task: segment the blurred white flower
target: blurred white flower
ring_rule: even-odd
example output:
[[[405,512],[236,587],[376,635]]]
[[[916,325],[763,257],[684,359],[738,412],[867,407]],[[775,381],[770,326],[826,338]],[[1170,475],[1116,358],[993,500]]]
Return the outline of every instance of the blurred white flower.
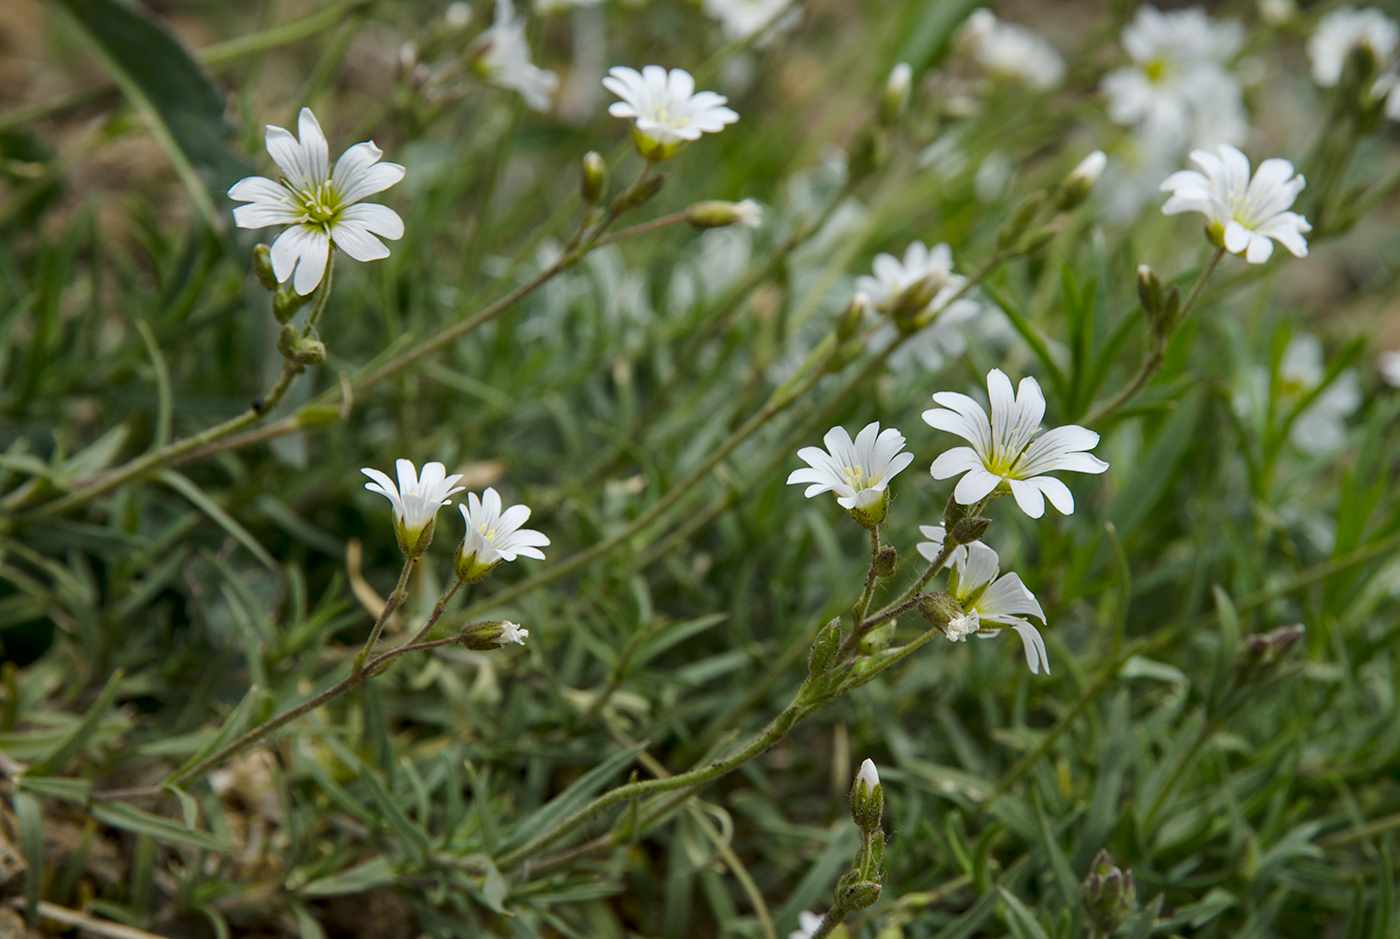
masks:
[[[1034,31],[1018,25],[999,21],[991,10],[980,8],[973,11],[960,29],[959,40],[986,70],[997,76],[1017,80],[1036,90],[1048,90],[1062,82],[1065,70],[1064,60],[1054,48]]]
[[[1360,408],[1361,396],[1357,375],[1352,368],[1343,372],[1302,411],[1295,416],[1289,430],[1289,440],[1301,453],[1319,455],[1334,451],[1345,443],[1347,417]],[[1321,385],[1327,371],[1321,341],[1314,335],[1301,333],[1291,339],[1280,362],[1276,389],[1279,404],[1292,409]],[[1261,416],[1268,414],[1269,381],[1266,369],[1256,368],[1250,372],[1248,386],[1236,392],[1233,403],[1237,413],[1246,416],[1252,411]]]
[[[929,322],[908,338],[891,355],[889,361],[893,369],[904,370],[918,365],[931,372],[940,369],[947,358],[961,355],[966,350],[966,342],[959,327],[975,319],[983,310],[982,302],[959,295],[966,286],[966,277],[952,273],[953,259],[949,246],[943,242],[929,249],[919,240],[907,247],[902,261],[892,255],[884,253],[877,255],[873,263],[874,276],[863,275],[855,279],[855,290],[864,293],[877,303],[888,303],[910,286],[931,275],[946,279],[946,285],[940,289],[916,319],[925,319]],[[870,339],[870,349],[878,354],[900,338],[900,331],[893,323],[885,323]]]
[[[1073,494],[1061,480],[1042,474],[1062,470],[1099,474],[1107,470],[1108,464],[1087,452],[1099,443],[1099,434],[1078,425],[1066,425],[1038,434],[1046,403],[1037,381],[1029,376],[1023,379],[1015,395],[1008,377],[998,369],[992,369],[987,378],[992,417],[973,398],[954,392],[936,392],[932,399],[942,407],[924,411],[922,417],[932,427],[959,435],[973,445],[946,451],[932,463],[931,473],[935,479],[946,479],[963,472],[953,494],[958,504],[975,504],[1005,484],[1028,517],[1041,518],[1046,497],[1064,515],[1074,512]]]
[[[1043,640],[1035,626],[1023,617],[1033,616],[1045,622],[1046,618],[1037,600],[1015,572],[998,578],[999,557],[993,549],[980,542],[954,548],[945,565],[952,567],[946,592],[964,608],[964,615],[951,620],[943,631],[951,641],[961,641],[974,632],[983,637],[995,636],[1003,626],[1013,628],[1021,638],[1027,662],[1033,674],[1049,673],[1048,655]],[[941,526],[921,526],[920,531],[931,540],[917,544],[918,552],[932,562],[942,550],[945,533]]]
[[[726,40],[733,42],[748,39],[772,24],[792,6],[793,0],[704,0],[703,7],[705,14],[719,21]]]
[[[1234,254],[1243,254],[1249,263],[1262,264],[1271,257],[1276,240],[1298,258],[1309,253],[1304,235],[1312,229],[1304,217],[1288,210],[1306,184],[1302,174],[1294,175],[1292,162],[1275,157],[1262,162],[1251,179],[1249,159],[1235,147],[1222,143],[1214,154],[1203,150],[1192,151],[1190,158],[1203,172],[1183,170],[1172,173],[1161,185],[1161,190],[1174,193],[1163,206],[1164,215],[1199,212],[1206,216],[1212,241]]]
[[[950,247],[943,242],[930,249],[921,241],[914,241],[907,247],[902,261],[889,253],[878,253],[872,264],[874,276],[862,275],[855,278],[854,291],[864,293],[877,305],[888,304],[908,288],[932,275],[946,280],[946,285],[935,294],[924,311],[935,314],[944,309],[966,286],[966,277],[952,273],[953,261]]]
[[[472,13],[469,3],[464,0],[455,0],[444,10],[443,19],[444,24],[449,30],[460,31],[464,29],[471,23]]]
[[[889,428],[881,432],[877,421],[862,429],[853,442],[845,428],[833,427],[824,437],[825,451],[815,447],[804,447],[797,454],[809,467],[793,471],[787,479],[788,484],[809,484],[803,495],[809,498],[829,490],[835,495],[840,506],[848,510],[872,510],[883,502],[889,481],[912,461],[913,453],[902,452],[906,440],[897,429]]]
[[[531,512],[527,506],[516,505],[504,510],[501,498],[494,488],[488,487],[479,500],[475,493],[468,493],[467,505],[458,505],[466,524],[466,534],[458,550],[455,567],[460,578],[473,582],[485,576],[501,561],[512,561],[521,556],[543,560],[545,556],[539,548],[550,544],[549,538],[540,532],[520,527],[529,519]]]
[[[227,191],[232,200],[249,203],[232,210],[236,226],[252,229],[284,224],[289,226],[271,244],[271,263],[279,283],[291,279],[297,294],[309,295],[323,279],[331,246],[338,247],[355,260],[365,261],[387,257],[390,252],[374,235],[397,241],[405,233],[401,217],[384,205],[360,203],[363,198],[393,186],[404,177],[404,166],[380,161],[383,152],[371,141],[359,143],[345,151],[332,169],[329,164],[327,140],[310,108],[301,108],[298,125],[299,139],[281,127],[266,126],[266,149],[283,174],[282,182],[259,176],[244,178]]]
[[[1400,387],[1400,351],[1386,351],[1381,353],[1378,362],[1378,369],[1383,380],[1388,384],[1394,387]]]
[[[1394,62],[1396,49],[1400,42],[1400,30],[1395,21],[1373,6],[1360,10],[1349,6],[1343,6],[1330,12],[1320,20],[1307,45],[1314,81],[1321,87],[1334,87],[1340,82],[1348,59],[1354,50],[1363,46],[1368,47],[1374,56],[1379,70],[1386,73]]]
[[[493,641],[501,646],[510,643],[524,645],[530,631],[522,627],[518,624],[508,621],[501,624],[501,634]]]
[[[789,933],[788,939],[812,939],[816,934],[824,920],[824,916],[807,911],[801,911],[798,916],[799,928]]]
[[[1110,120],[1135,128],[1156,147],[1179,148],[1241,142],[1247,130],[1240,82],[1226,67],[1243,45],[1243,30],[1237,22],[1214,22],[1198,7],[1164,13],[1151,6],[1143,6],[1120,37],[1132,64],[1109,72],[1100,85],[1107,99]]]
[[[453,485],[462,478],[459,474],[447,476],[444,464],[437,462],[426,463],[419,475],[412,461],[400,458],[396,463],[398,486],[382,471],[372,468],[362,468],[361,472],[374,481],[365,484],[365,489],[385,496],[392,505],[399,542],[406,554],[416,555],[428,545],[419,543],[425,534],[430,539],[437,512],[443,506],[450,504],[449,496],[464,488]]]
[[[1259,15],[1263,21],[1273,26],[1280,26],[1285,24],[1299,13],[1296,0],[1257,0],[1256,4]]]
[[[541,113],[549,110],[552,96],[559,83],[559,78],[554,72],[537,67],[532,62],[523,19],[517,19],[512,0],[496,0],[494,22],[479,38],[473,67],[488,82],[498,87],[518,92],[530,108]]]
[[[601,83],[622,100],[609,106],[610,115],[632,120],[634,139],[642,155],[653,161],[668,159],[689,143],[699,139],[703,133],[715,133],[739,119],[737,113],[725,106],[728,98],[711,91],[695,92],[694,76],[682,69],[667,70],[657,65],[648,65],[640,72],[624,66],[613,67]]]

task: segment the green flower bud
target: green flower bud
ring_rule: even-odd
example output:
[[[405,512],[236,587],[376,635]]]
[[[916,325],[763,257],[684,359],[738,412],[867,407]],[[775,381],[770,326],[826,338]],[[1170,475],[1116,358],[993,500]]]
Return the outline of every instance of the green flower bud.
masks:
[[[843,311],[838,318],[836,328],[836,338],[838,343],[844,344],[854,339],[866,321],[874,311],[874,305],[868,296],[862,292],[856,292],[851,301]]]
[[[841,621],[840,617],[835,617],[820,630],[815,637],[808,659],[809,673],[813,676],[819,676],[825,673],[834,665],[841,646],[842,638]]]
[[[1305,627],[1300,624],[1274,629],[1267,633],[1248,636],[1242,641],[1235,664],[1238,679],[1241,684],[1257,683],[1267,677],[1277,666],[1300,642],[1305,632]]]
[[[691,225],[701,229],[727,227],[736,224],[755,229],[761,225],[761,207],[755,201],[746,199],[738,203],[717,200],[705,201],[693,204],[687,211],[686,218]]]
[[[1025,197],[1017,206],[998,234],[998,247],[1005,248],[1017,243],[1043,209],[1047,201],[1046,192],[1038,191]]]
[[[991,519],[979,516],[967,516],[955,523],[949,534],[953,543],[961,545],[970,544],[981,540],[991,523]]]
[[[281,327],[277,342],[278,351],[289,361],[303,367],[319,363],[325,359],[326,351],[324,343],[317,339],[304,335],[291,324],[287,323]]]
[[[844,889],[840,902],[843,907],[849,911],[853,912],[865,909],[872,905],[879,900],[881,892],[881,884],[870,881],[858,881]]]
[[[850,795],[850,802],[852,817],[858,827],[867,832],[874,832],[880,829],[883,810],[883,793],[877,769],[873,761],[867,758],[863,762],[854,780]]]
[[[289,283],[288,285],[277,289],[274,294],[273,305],[274,316],[281,323],[288,323],[302,306],[310,300],[310,295],[302,296],[297,293]]]
[[[271,262],[269,245],[264,244],[257,244],[253,252],[253,268],[256,278],[263,287],[270,291],[275,291],[279,285]]]
[[[885,547],[878,552],[873,560],[872,565],[877,577],[884,578],[892,576],[895,571],[898,560],[898,551],[892,547]]]
[[[941,629],[946,627],[949,622],[965,615],[962,606],[948,594],[940,592],[921,594],[918,600],[917,609],[930,625]]]
[[[1083,159],[1062,183],[1057,193],[1056,206],[1059,211],[1068,211],[1080,205],[1088,196],[1107,164],[1107,156],[1100,150],[1096,150]]]
[[[943,517],[943,526],[947,532],[951,532],[960,520],[970,515],[972,507],[957,502],[955,496],[951,495],[946,502]]]
[[[895,65],[887,78],[878,118],[881,124],[888,126],[898,123],[908,106],[912,84],[913,69],[908,63],[902,62]]]
[[[1124,871],[1117,868],[1106,850],[1101,850],[1082,885],[1081,895],[1086,911],[1098,930],[1108,935],[1116,931],[1136,908],[1136,894],[1131,870]]]
[[[653,198],[658,194],[665,184],[666,178],[665,174],[658,174],[650,177],[638,187],[625,191],[619,195],[613,207],[616,212],[621,213],[641,205]]]
[[[468,625],[459,635],[459,640],[466,648],[478,651],[487,651],[509,643],[524,645],[530,631],[508,621],[493,621]]]
[[[586,205],[594,205],[601,199],[607,188],[607,167],[601,155],[595,151],[589,151],[583,158],[581,165],[581,196]]]
[[[919,317],[928,307],[940,290],[949,284],[947,274],[936,271],[922,278],[903,290],[894,300],[891,307],[891,315],[896,325],[906,334],[928,324],[919,321]]]

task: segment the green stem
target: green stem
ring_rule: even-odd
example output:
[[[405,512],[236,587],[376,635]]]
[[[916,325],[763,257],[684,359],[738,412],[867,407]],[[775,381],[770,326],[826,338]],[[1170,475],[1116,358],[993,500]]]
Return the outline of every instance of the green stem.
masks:
[[[353,661],[351,675],[359,675],[364,663],[379,639],[381,633],[392,614],[407,599],[409,579],[416,563],[416,557],[407,557],[404,563],[396,587],[387,600],[377,619],[365,644]]]
[[[826,939],[845,918],[847,911],[838,905],[828,910],[815,933],[813,933],[811,939]]]

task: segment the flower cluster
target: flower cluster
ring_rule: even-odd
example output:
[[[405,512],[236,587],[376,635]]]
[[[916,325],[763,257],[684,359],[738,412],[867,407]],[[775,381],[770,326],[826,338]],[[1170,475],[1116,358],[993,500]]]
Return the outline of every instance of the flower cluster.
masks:
[[[1098,444],[1099,434],[1074,424],[1040,432],[1046,403],[1036,379],[1026,376],[1015,393],[1006,374],[995,368],[987,376],[990,413],[975,399],[959,393],[939,392],[932,397],[940,407],[924,412],[923,419],[933,427],[962,436],[970,445],[949,450],[932,462],[931,475],[939,480],[963,473],[952,497],[956,504],[975,507],[968,514],[976,516],[989,499],[1008,493],[1031,518],[1043,517],[1046,499],[1065,515],[1074,512],[1074,499],[1067,485],[1047,473],[1060,471],[1102,474],[1109,465],[1088,452]],[[932,563],[943,557],[943,566],[951,569],[946,592],[959,610],[941,623],[947,638],[959,642],[969,635],[992,636],[1008,626],[1020,635],[1032,673],[1050,670],[1044,642],[1027,615],[1045,622],[1043,610],[1016,573],[999,576],[1000,559],[994,550],[980,542],[980,533],[950,542],[943,526],[921,526],[925,539],[916,549]],[[863,526],[876,529],[888,513],[890,480],[910,463],[913,455],[903,452],[905,438],[896,430],[871,423],[852,440],[844,427],[834,427],[825,436],[826,450],[808,446],[797,453],[809,466],[790,473],[788,484],[807,484],[806,497],[832,491],[839,505]]]

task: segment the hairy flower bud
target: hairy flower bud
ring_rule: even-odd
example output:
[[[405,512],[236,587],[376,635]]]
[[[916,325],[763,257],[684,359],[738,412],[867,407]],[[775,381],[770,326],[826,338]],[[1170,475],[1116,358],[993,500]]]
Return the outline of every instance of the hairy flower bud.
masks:
[[[524,640],[529,636],[529,631],[514,623],[507,621],[492,621],[468,625],[459,635],[459,641],[467,648],[478,651],[485,651],[511,643],[525,645]]]
[[[898,560],[898,552],[894,547],[888,546],[881,549],[875,556],[872,562],[872,566],[877,577],[884,578],[892,576],[895,571]]]
[[[606,164],[600,154],[595,151],[589,151],[583,158],[581,164],[581,197],[586,205],[594,205],[601,199],[606,190],[608,177]]]
[[[299,295],[290,283],[276,290],[273,302],[273,310],[275,318],[281,323],[288,323],[302,306],[310,299],[310,295]]]
[[[946,593],[937,592],[923,594],[918,598],[917,609],[932,626],[945,630],[951,621],[964,616],[964,610],[958,602]]]
[[[853,783],[850,796],[852,818],[862,831],[873,832],[879,830],[883,811],[883,791],[880,783],[878,771],[872,760],[866,758],[861,765]]]
[[[614,210],[620,213],[641,205],[653,198],[658,194],[665,184],[666,174],[658,174],[650,177],[640,185],[619,195],[614,205]]]
[[[288,323],[283,325],[279,333],[277,344],[279,351],[288,361],[303,367],[323,361],[326,355],[325,344],[319,340],[305,335]]]
[[[888,126],[898,122],[907,108],[911,92],[913,71],[909,63],[901,62],[893,67],[887,78],[878,117],[881,124]]]
[[[761,225],[761,207],[752,200],[747,199],[737,203],[715,200],[695,203],[687,210],[686,219],[694,227],[703,229],[732,226],[736,224],[755,229]]]
[[[1305,633],[1305,627],[1299,624],[1279,628],[1266,633],[1248,636],[1241,643],[1236,664],[1238,680],[1243,684],[1255,683],[1267,677],[1276,667],[1299,643]]]
[[[815,638],[808,657],[809,673],[814,677],[824,674],[834,665],[840,650],[842,638],[841,621],[840,617],[836,617],[819,630]]]
[[[951,494],[946,502],[943,517],[943,526],[946,531],[952,531],[960,520],[970,515],[973,507],[956,502],[956,497]]]
[[[991,519],[979,516],[967,516],[955,523],[950,532],[950,537],[953,542],[960,545],[970,544],[981,540],[991,523]]]
[[[1103,151],[1096,150],[1084,158],[1066,178],[1061,185],[1057,194],[1056,205],[1059,210],[1067,211],[1080,205],[1088,196],[1107,164],[1107,158]]]
[[[253,268],[256,278],[263,287],[270,291],[276,291],[279,285],[271,262],[270,249],[267,244],[257,244],[253,251]]]
[[[1116,931],[1136,907],[1136,893],[1131,870],[1123,871],[1115,866],[1111,857],[1106,850],[1101,849],[1082,885],[1081,895],[1086,910],[1098,930],[1107,936]]]
[[[869,907],[879,900],[881,892],[881,884],[871,881],[858,881],[844,888],[840,901],[843,907],[852,912],[862,910]]]

